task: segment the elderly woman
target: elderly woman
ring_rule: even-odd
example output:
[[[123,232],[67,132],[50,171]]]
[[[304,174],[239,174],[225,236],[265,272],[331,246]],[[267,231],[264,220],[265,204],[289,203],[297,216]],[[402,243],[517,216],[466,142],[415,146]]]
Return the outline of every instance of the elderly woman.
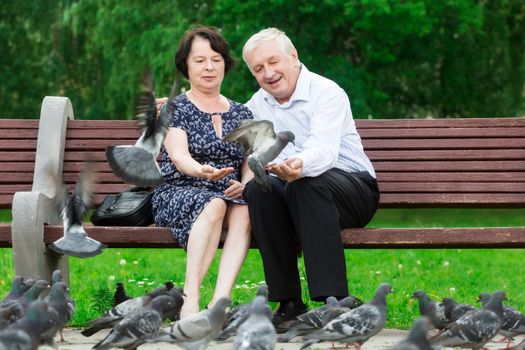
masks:
[[[234,61],[230,56],[228,42],[213,28],[201,26],[185,32],[175,56],[176,68],[189,80],[190,90],[176,97],[167,107],[171,117],[168,133],[162,150],[160,163],[165,182],[156,188],[152,201],[156,225],[170,227],[175,239],[187,252],[186,274],[184,288],[185,300],[181,313],[181,319],[199,311],[200,286],[216,253],[223,227],[227,228],[227,237],[224,243],[214,295],[208,306],[212,306],[219,298],[229,296],[237,275],[246,256],[250,240],[250,226],[247,206],[242,197],[244,185],[253,175],[249,170],[239,147],[234,143],[223,143],[221,137],[239,126],[241,120],[253,118],[251,112],[243,105],[221,95],[220,90],[224,76],[232,68]]]

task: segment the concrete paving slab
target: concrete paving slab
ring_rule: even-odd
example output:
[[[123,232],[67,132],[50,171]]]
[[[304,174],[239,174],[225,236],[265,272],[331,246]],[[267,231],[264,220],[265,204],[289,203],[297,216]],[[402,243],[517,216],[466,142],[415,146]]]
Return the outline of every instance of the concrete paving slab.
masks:
[[[88,338],[81,335],[78,329],[66,328],[64,332],[65,343],[57,343],[59,350],[82,350],[91,349],[95,344],[106,336],[109,330],[104,330]],[[362,346],[362,350],[386,349],[399,341],[407,335],[408,331],[391,329],[385,329],[377,335],[372,338]],[[182,349],[174,344],[160,343],[156,344],[146,344],[138,348],[142,350],[159,350]],[[290,343],[278,343],[274,350],[298,350],[301,344],[300,339]],[[232,349],[232,340],[225,342],[212,342],[207,349],[216,350],[228,350]],[[331,343],[327,342],[323,342],[312,346],[311,349],[333,349]],[[487,344],[487,349],[493,350],[505,348],[505,344],[492,342]],[[43,346],[39,349],[53,349],[47,346]],[[521,341],[522,337],[518,337],[514,344]],[[339,344],[335,344],[341,349],[347,349]],[[501,338],[498,335],[497,339]]]

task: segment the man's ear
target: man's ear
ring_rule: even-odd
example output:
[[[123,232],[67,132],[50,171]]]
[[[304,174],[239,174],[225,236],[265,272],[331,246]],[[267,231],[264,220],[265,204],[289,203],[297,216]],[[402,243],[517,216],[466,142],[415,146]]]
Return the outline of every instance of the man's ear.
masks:
[[[294,63],[298,63],[299,61],[297,50],[294,48],[293,50],[292,48],[291,55],[294,59],[294,61],[297,61]]]

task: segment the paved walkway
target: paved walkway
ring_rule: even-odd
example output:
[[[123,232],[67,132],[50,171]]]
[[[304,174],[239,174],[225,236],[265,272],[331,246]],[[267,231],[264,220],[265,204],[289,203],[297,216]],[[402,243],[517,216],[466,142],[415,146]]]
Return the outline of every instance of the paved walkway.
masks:
[[[59,350],[80,350],[91,349],[97,342],[105,337],[108,332],[107,330],[101,331],[91,337],[87,338],[81,335],[79,330],[71,329],[66,329],[64,335],[66,343],[58,343]],[[362,346],[363,350],[385,349],[398,342],[408,333],[407,331],[386,329],[371,339]],[[142,350],[153,350],[176,349],[180,350],[181,348],[172,344],[158,343],[156,344],[147,344],[138,348]],[[275,350],[298,350],[301,343],[298,341],[290,343],[278,343]],[[220,343],[212,342],[208,348],[211,350],[228,350],[232,349],[232,341]],[[332,349],[331,343],[324,342],[315,345],[310,349]],[[500,343],[488,343],[487,348],[493,350],[504,348],[504,344]],[[52,349],[47,346],[40,349]],[[344,347],[338,347],[341,349],[347,349]],[[521,341],[520,337],[517,341]],[[501,338],[498,335],[497,339]]]

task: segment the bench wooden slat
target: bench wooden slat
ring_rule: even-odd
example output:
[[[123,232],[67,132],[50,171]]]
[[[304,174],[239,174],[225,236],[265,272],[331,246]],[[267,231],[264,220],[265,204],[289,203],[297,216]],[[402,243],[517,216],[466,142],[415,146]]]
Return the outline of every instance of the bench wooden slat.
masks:
[[[436,192],[441,193],[525,193],[525,183],[506,182],[491,183],[487,182],[471,183],[445,182],[434,182],[430,183],[418,182],[414,183],[406,182],[388,182],[380,184],[381,193],[416,193],[420,192],[427,193],[432,193]]]
[[[525,134],[525,127],[503,128],[496,127],[492,128],[474,128],[470,127],[466,128],[440,128],[438,133],[435,128],[419,128],[415,129],[411,128],[387,128],[361,129],[359,130],[360,136],[364,139],[417,139],[421,138],[428,139],[468,138],[508,138],[523,137]]]
[[[391,129],[396,128],[408,128],[415,129],[432,127],[433,128],[441,128],[445,129],[450,128],[478,128],[507,127],[511,128],[516,127],[525,127],[525,118],[440,118],[438,119],[394,119],[390,120],[382,119],[367,120],[363,119],[356,119],[355,122],[358,129],[361,130],[365,128],[387,128]]]
[[[512,227],[506,228],[494,227],[492,228],[370,228],[346,229],[342,230],[342,237],[345,248],[458,248],[466,247],[473,248],[496,247],[505,248],[525,248],[525,227]],[[86,225],[86,229],[90,236],[113,248],[117,247],[124,248],[153,247],[178,247],[173,238],[169,228],[158,228],[153,226],[145,227],[101,227]],[[44,242],[48,244],[63,236],[63,228],[59,226],[50,226],[45,227]],[[0,224],[0,247],[10,247],[11,226],[6,224]]]
[[[409,172],[378,172],[377,177],[380,182],[387,182],[391,181],[402,182],[437,182],[444,181],[467,182],[506,182],[510,181],[523,182],[525,181],[525,171],[520,172],[435,172],[431,173]]]
[[[427,172],[440,171],[458,171],[462,172],[467,171],[483,171],[490,172],[491,170],[498,171],[519,171],[525,169],[525,161],[495,161],[491,160],[482,162],[478,161],[438,161],[428,162],[424,161],[420,162],[415,161],[411,162],[407,161],[394,161],[396,162],[379,161],[374,163],[374,167],[378,172],[387,171],[398,171],[402,172],[419,171]]]
[[[512,149],[496,150],[492,149],[484,150],[475,150],[456,149],[452,150],[367,150],[366,153],[371,161],[394,160],[463,160],[525,160],[525,150],[521,149]]]
[[[455,149],[514,149],[525,148],[525,138],[488,138],[486,139],[432,139],[428,140],[408,139],[381,140],[377,139],[363,139],[363,144],[366,150],[401,150],[405,149],[426,150],[433,150],[440,149],[442,150]]]
[[[381,194],[380,207],[385,208],[415,208],[419,207],[430,208],[434,207],[439,208],[467,208],[471,207],[482,208],[523,208],[523,204],[525,200],[525,193],[517,194],[491,194],[453,193],[434,193],[430,194],[426,193],[385,193]]]

